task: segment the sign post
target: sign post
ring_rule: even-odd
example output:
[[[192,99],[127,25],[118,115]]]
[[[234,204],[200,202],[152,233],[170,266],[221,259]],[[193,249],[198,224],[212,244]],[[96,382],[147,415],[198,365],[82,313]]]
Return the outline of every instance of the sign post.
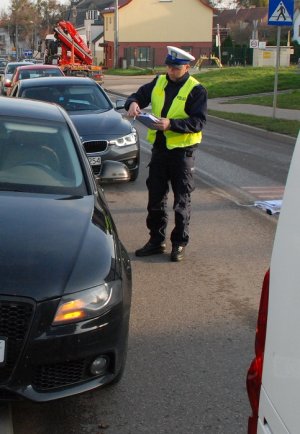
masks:
[[[280,50],[281,30],[281,26],[290,26],[293,24],[294,0],[269,0],[269,4],[268,25],[277,25],[277,36],[276,59],[275,75],[274,84],[273,109],[273,118],[277,117],[276,116],[277,95],[278,83],[278,74],[280,63]]]

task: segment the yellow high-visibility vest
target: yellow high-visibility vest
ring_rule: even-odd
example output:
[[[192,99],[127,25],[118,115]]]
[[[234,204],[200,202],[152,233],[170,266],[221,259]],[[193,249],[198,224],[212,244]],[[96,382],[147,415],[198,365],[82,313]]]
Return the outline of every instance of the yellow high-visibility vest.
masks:
[[[166,116],[168,119],[184,119],[188,118],[188,114],[185,111],[185,104],[188,96],[193,88],[200,83],[197,80],[190,76],[189,78],[181,88],[172,103]],[[192,133],[179,133],[168,130],[163,132],[166,138],[166,145],[168,149],[181,148],[194,145],[201,142],[202,136],[202,132]],[[152,112],[156,117],[161,117],[161,113],[165,100],[165,94],[164,90],[168,83],[166,75],[159,76],[155,85],[152,91],[151,100],[152,108]],[[154,143],[157,130],[149,129],[148,128],[147,139],[152,145]]]

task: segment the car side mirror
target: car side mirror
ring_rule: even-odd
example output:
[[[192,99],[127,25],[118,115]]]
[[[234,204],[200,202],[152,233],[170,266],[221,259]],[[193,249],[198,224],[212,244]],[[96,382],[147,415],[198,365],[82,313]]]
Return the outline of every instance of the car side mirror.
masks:
[[[115,109],[118,110],[124,109],[126,100],[124,99],[117,99],[115,102]]]
[[[102,184],[107,183],[126,182],[130,180],[130,174],[128,169],[126,165],[120,162],[115,161],[111,160],[106,160],[101,163],[100,173],[96,176],[96,181]]]

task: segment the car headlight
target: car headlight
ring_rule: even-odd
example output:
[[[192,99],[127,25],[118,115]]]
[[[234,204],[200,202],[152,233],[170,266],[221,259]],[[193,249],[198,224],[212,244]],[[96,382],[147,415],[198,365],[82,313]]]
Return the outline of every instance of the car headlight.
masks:
[[[56,312],[52,325],[57,325],[73,323],[96,317],[100,315],[108,308],[116,304],[122,300],[122,294],[121,281],[119,280],[100,285],[77,293],[64,296],[61,300]]]
[[[109,141],[108,143],[111,145],[115,145],[120,147],[125,146],[132,145],[136,143],[137,141],[137,136],[136,132],[133,132],[125,136],[115,139]]]

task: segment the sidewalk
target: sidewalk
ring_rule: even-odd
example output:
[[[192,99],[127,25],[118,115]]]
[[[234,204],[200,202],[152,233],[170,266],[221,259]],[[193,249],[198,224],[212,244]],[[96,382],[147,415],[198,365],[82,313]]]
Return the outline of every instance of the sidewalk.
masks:
[[[235,113],[241,113],[260,116],[273,117],[273,107],[249,104],[230,104],[230,98],[228,97],[226,98],[217,98],[208,100],[208,109],[226,112]],[[276,108],[276,119],[282,119],[295,120],[300,121],[300,110],[282,109]]]
[[[142,85],[152,80],[156,75],[138,76],[110,76],[108,75],[104,77],[104,84],[103,86],[106,91],[125,97],[134,92]],[[230,104],[230,97],[224,98],[208,99],[208,109],[234,113],[242,113],[260,116],[266,116],[273,117],[273,107],[247,104]],[[276,107],[276,119],[282,119],[295,120],[300,121],[300,110],[280,109]]]

